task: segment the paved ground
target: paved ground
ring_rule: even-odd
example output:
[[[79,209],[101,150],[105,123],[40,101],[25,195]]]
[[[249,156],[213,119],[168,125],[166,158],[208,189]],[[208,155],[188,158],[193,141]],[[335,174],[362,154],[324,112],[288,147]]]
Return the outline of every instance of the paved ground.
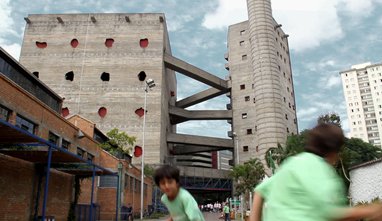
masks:
[[[224,221],[224,219],[219,219],[220,213],[211,213],[207,212],[202,214],[204,215],[206,221]],[[167,217],[165,217],[160,219],[146,220],[147,221],[165,221],[169,218]]]

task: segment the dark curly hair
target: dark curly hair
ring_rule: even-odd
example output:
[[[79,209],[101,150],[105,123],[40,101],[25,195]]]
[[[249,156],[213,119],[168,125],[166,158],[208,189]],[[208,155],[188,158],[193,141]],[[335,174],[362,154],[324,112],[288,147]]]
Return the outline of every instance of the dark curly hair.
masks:
[[[179,183],[180,179],[180,172],[178,168],[168,165],[164,165],[155,170],[154,175],[154,180],[157,186],[159,186],[160,181],[165,178],[169,179],[173,179],[177,182],[175,183]]]
[[[341,150],[345,142],[345,138],[342,129],[338,126],[334,124],[328,123],[320,123],[314,128],[309,132],[308,137],[307,144],[305,148],[305,151],[313,153],[322,157],[326,157],[330,153],[339,153]]]

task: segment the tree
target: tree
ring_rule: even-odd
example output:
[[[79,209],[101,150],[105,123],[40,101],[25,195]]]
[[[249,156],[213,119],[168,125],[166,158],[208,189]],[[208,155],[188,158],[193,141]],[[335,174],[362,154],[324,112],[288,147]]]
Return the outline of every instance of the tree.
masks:
[[[101,149],[102,148],[107,151],[111,154],[115,156],[120,157],[124,154],[126,154],[130,155],[130,150],[131,152],[132,148],[136,141],[136,137],[130,136],[126,133],[122,131],[121,132],[116,128],[113,129],[107,133],[109,140],[101,144],[100,143]]]
[[[349,179],[349,168],[355,165],[378,159],[382,157],[382,150],[379,148],[358,138],[346,138],[344,146],[340,153],[340,161],[336,167],[336,171],[343,179],[348,188],[350,184]],[[280,145],[276,148],[270,148],[270,150],[266,152],[265,159],[269,168],[273,170],[272,163],[267,161],[273,161],[276,165],[275,167],[279,166],[282,162],[284,160],[289,157],[297,154],[303,152],[305,147],[309,130],[305,130],[300,133],[301,134],[288,136],[285,148]],[[340,117],[335,114],[324,114],[326,115],[319,116],[317,120],[318,123],[332,123],[341,126]]]
[[[328,113],[323,115],[322,115],[318,117],[317,122],[318,123],[331,123],[336,125],[340,127],[341,128],[342,128],[340,116],[338,114],[334,113]]]
[[[303,152],[305,146],[307,135],[309,131],[308,130],[304,130],[298,135],[292,135],[288,136],[287,141],[285,147],[282,147],[279,143],[276,148],[270,148],[267,150],[265,154],[265,158],[266,164],[268,168],[272,169],[272,173],[274,173],[275,169],[287,158],[289,157],[297,154]]]
[[[148,177],[152,177],[154,174],[155,170],[151,165],[145,164],[144,169],[144,175]]]
[[[260,160],[256,158],[255,159],[251,159],[243,164],[238,165],[234,166],[230,174],[230,177],[234,180],[235,184],[236,195],[238,196],[240,195],[244,195],[243,205],[243,208],[246,208],[245,202],[248,200],[252,200],[253,199],[249,199],[249,192],[253,190],[263,179],[265,176],[265,172],[264,167]]]
[[[243,164],[234,166],[230,174],[230,176],[235,182],[236,194],[239,195],[248,193],[248,191],[252,190],[256,185],[260,183],[265,176],[265,172],[264,167],[260,160],[256,158],[255,159],[251,159]]]

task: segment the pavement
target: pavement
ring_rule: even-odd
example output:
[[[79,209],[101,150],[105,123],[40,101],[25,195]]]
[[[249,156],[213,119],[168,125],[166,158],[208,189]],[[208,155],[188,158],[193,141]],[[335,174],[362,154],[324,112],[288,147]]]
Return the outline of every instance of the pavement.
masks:
[[[224,219],[219,219],[220,213],[216,213],[204,212],[203,214],[205,218],[205,221],[224,221]],[[164,218],[156,219],[145,219],[145,221],[165,221],[170,217],[162,217]]]

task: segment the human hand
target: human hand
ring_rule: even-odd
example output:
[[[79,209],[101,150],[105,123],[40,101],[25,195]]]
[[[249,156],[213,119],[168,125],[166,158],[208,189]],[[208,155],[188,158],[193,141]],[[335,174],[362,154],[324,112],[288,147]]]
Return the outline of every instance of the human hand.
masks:
[[[370,210],[370,216],[368,218],[369,220],[374,221],[382,221],[382,204],[378,203],[374,204],[372,204],[368,206]]]

